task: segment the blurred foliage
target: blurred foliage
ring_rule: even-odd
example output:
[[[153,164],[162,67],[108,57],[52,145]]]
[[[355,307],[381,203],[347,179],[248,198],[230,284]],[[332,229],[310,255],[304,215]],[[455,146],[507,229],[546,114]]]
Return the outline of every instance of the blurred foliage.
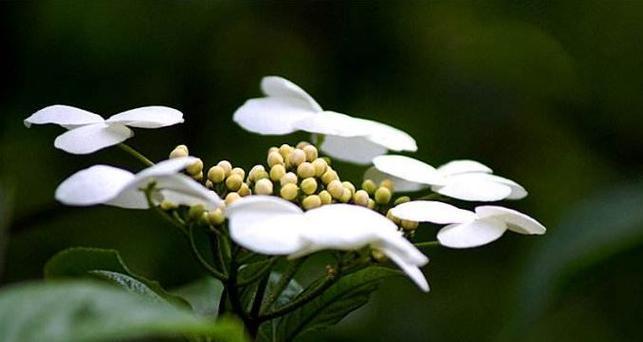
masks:
[[[41,277],[45,260],[71,245],[117,249],[134,271],[171,289],[201,277],[180,235],[149,212],[134,212],[113,208],[64,208],[53,202],[54,189],[68,174],[100,162],[138,170],[140,166],[116,148],[85,156],[72,156],[53,148],[53,138],[63,130],[52,126],[24,128],[21,120],[38,109],[56,103],[74,105],[106,115],[143,105],[162,104],[184,111],[186,124],[156,131],[138,130],[131,144],[156,160],[164,158],[176,144],[187,143],[193,152],[211,164],[223,158],[246,168],[262,159],[268,146],[301,140],[306,136],[263,137],[247,133],[231,122],[231,114],[246,98],[259,96],[258,82],[263,75],[284,75],[309,91],[325,108],[384,121],[407,131],[417,139],[420,150],[414,156],[436,165],[457,158],[472,158],[485,162],[500,174],[521,182],[530,192],[528,199],[507,205],[536,216],[550,229],[547,236],[536,238],[509,235],[487,247],[464,251],[428,250],[432,260],[427,269],[433,290],[425,296],[404,279],[388,281],[365,308],[324,334],[311,334],[310,339],[354,340],[359,339],[423,341],[506,340],[528,336],[534,339],[636,340],[643,337],[632,318],[640,317],[642,265],[640,188],[635,188],[643,172],[643,35],[643,3],[626,1],[484,1],[316,2],[150,1],[129,2],[75,1],[7,2],[0,3],[0,42],[3,47],[3,78],[0,101],[0,178],[15,195],[12,214],[3,212],[0,222],[12,215],[12,225],[0,245],[9,243],[2,282],[9,283]],[[364,169],[341,164],[342,174],[356,181]],[[570,262],[586,266],[571,275],[562,263]],[[534,293],[533,276],[544,286]],[[618,235],[627,220],[629,235]],[[629,183],[631,192],[615,189]]]

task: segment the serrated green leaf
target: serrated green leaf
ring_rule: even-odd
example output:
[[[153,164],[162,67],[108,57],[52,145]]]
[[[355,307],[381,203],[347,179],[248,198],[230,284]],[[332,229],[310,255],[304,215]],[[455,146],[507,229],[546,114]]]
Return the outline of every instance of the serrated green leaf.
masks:
[[[292,279],[276,300],[271,307],[278,307],[286,304],[305,290],[295,279]],[[277,337],[278,327],[281,321],[281,318],[277,318],[261,325],[258,334],[257,341],[278,341]],[[268,293],[273,292],[282,275],[278,272],[271,272],[267,289]]]
[[[150,280],[136,274],[129,269],[122,259],[119,253],[115,250],[83,247],[76,247],[67,249],[56,254],[45,264],[44,271],[44,275],[46,279],[55,279],[76,277],[91,276],[97,277],[96,271],[103,271],[119,273],[134,279],[144,285],[157,295],[175,305],[190,306],[185,300],[177,296],[171,294],[163,289],[158,282]],[[131,290],[133,288],[128,288],[126,283],[121,283],[112,278],[109,283]],[[138,294],[145,294],[148,293],[144,291]],[[105,280],[104,276],[99,278]]]
[[[27,342],[46,341],[51,342],[106,341],[148,337],[154,337],[184,335],[209,337],[219,341],[241,342],[245,340],[242,326],[238,322],[230,320],[215,321],[198,317],[187,310],[163,303],[151,301],[144,298],[101,283],[89,281],[52,281],[23,284],[0,291],[0,342]]]
[[[216,317],[218,311],[220,299],[223,291],[223,285],[219,280],[209,277],[207,277],[183,286],[177,289],[172,290],[172,293],[175,294],[188,301],[198,315],[209,317]]]
[[[103,279],[128,291],[154,301],[165,303],[167,302],[147,286],[134,278],[124,274],[116,272],[97,270],[93,271],[89,271],[89,274],[93,275],[99,279]]]
[[[350,313],[367,303],[372,292],[376,290],[380,281],[386,278],[400,274],[398,270],[377,266],[372,266],[342,277],[320,296],[281,319],[277,331],[272,334],[272,341],[290,341],[297,336],[334,325]]]

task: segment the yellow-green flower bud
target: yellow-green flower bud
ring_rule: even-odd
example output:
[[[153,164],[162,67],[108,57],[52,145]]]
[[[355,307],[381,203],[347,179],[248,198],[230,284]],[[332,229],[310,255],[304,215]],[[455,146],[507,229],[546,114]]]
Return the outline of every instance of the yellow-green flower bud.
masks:
[[[370,180],[371,179],[367,179],[363,181],[362,185],[362,189],[366,191],[369,195],[373,195],[377,189],[377,186],[374,181]]]
[[[287,184],[296,184],[298,183],[298,179],[297,175],[292,172],[288,172],[280,179],[280,183],[282,187],[286,185]]]
[[[386,214],[386,217],[393,222],[398,225],[401,224],[401,220],[397,217],[393,215],[391,210],[389,209]]]
[[[295,168],[297,167],[306,160],[306,156],[304,151],[300,149],[294,149],[292,153],[286,157],[286,159],[290,168]]]
[[[292,183],[288,183],[281,187],[280,192],[280,196],[284,199],[291,201],[297,198],[299,189],[297,185]]]
[[[222,183],[225,178],[225,169],[222,167],[217,165],[210,168],[207,176],[210,181],[215,184]]]
[[[265,172],[265,169],[263,165],[256,165],[252,167],[248,173],[248,181],[250,182],[254,182],[259,179],[255,176],[260,172],[262,171]]]
[[[186,145],[177,145],[171,152],[169,156],[170,159],[185,157],[189,156],[189,151]]]
[[[385,187],[382,186],[377,189],[374,196],[376,203],[381,205],[388,204],[391,199],[392,194],[389,188]]]
[[[307,146],[312,145],[309,142],[305,141],[299,141],[301,142],[297,143],[296,148],[298,149],[302,149],[302,150]]]
[[[289,155],[294,151],[294,148],[291,146],[287,144],[282,144],[279,148],[279,152],[285,160],[286,160]]]
[[[236,167],[232,169],[230,174],[232,175],[235,174],[240,175],[243,180],[245,177],[245,171],[242,169],[244,168]]]
[[[326,161],[327,165],[330,165],[328,166],[332,165],[332,161],[331,158],[327,157],[320,157]]]
[[[284,159],[282,155],[278,152],[272,152],[268,155],[267,160],[267,162],[268,166],[272,168],[275,165],[283,165],[284,163]]]
[[[344,187],[338,180],[333,180],[327,185],[326,190],[330,193],[333,198],[338,200],[343,196],[345,188]]]
[[[355,193],[356,189],[354,185],[351,182],[345,181],[341,183],[343,186],[351,191],[351,196]]]
[[[168,200],[163,200],[160,205],[160,208],[165,211],[175,209],[178,207],[176,204]]]
[[[280,148],[273,146],[269,148],[267,154],[269,155],[270,153],[275,152],[279,153],[279,149]]]
[[[307,210],[308,210],[320,207],[322,205],[322,201],[318,195],[310,195],[303,199],[302,204],[303,208]]]
[[[310,162],[314,161],[318,156],[318,151],[316,147],[312,145],[308,145],[304,147],[303,150],[304,151],[306,156],[306,160]]]
[[[317,189],[317,182],[314,178],[310,177],[303,180],[301,184],[301,188],[304,193],[309,195],[314,193]]]
[[[273,166],[272,167],[269,175],[271,180],[275,182],[281,180],[282,177],[286,174],[286,170],[284,166],[281,164],[277,164]]]
[[[246,183],[242,183],[238,191],[238,193],[241,197],[245,197],[246,196],[251,195],[251,191],[249,187]]]
[[[352,194],[350,190],[346,188],[344,188],[343,191],[343,193],[339,200],[340,202],[344,203],[348,203],[352,198]]]
[[[192,175],[193,178],[198,181],[202,181],[204,177],[204,175],[203,171],[202,171],[195,175]]]
[[[202,172],[204,164],[203,163],[201,159],[197,159],[195,162],[187,166],[186,169],[187,173],[194,176],[197,175],[201,172]]]
[[[353,202],[358,205],[365,206],[365,207],[368,205],[369,197],[368,193],[364,190],[357,190],[353,196]]]
[[[327,185],[331,183],[332,181],[339,180],[339,178],[336,172],[333,170],[329,168],[327,170],[321,177],[322,182]]]
[[[374,200],[369,198],[367,205],[367,208],[372,209],[374,209],[376,204]]]
[[[375,249],[374,249],[372,250],[371,251],[371,256],[373,260],[379,263],[383,263],[387,261],[388,259],[384,253],[379,250]]]
[[[226,205],[227,206],[231,205],[234,202],[239,199],[240,199],[240,195],[238,193],[234,192],[231,192],[227,194],[224,201]]]
[[[315,175],[315,171],[313,166],[311,163],[307,162],[302,162],[297,168],[297,175],[302,178],[307,178],[312,177]]]
[[[231,191],[238,191],[243,183],[243,179],[240,175],[236,174],[231,174],[230,176],[226,178],[225,182],[226,186],[227,189]]]
[[[206,180],[205,184],[206,188],[211,189],[214,187],[214,183],[208,179],[209,180]]]
[[[254,188],[254,193],[258,195],[268,195],[272,194],[273,190],[273,183],[268,179],[263,178],[257,181]]]
[[[408,231],[412,231],[416,229],[419,225],[420,224],[416,221],[405,220],[401,220],[401,222],[400,224],[403,229]]]
[[[401,196],[394,200],[394,206],[396,206],[400,204],[405,203],[410,201],[410,197],[408,196]]]
[[[263,179],[268,179],[270,178],[268,172],[261,170],[260,170],[256,172],[254,176],[254,181],[255,183],[260,180]]]
[[[191,220],[195,220],[195,221],[200,219],[205,210],[204,206],[200,204],[198,204],[190,207],[188,211],[188,216]]]
[[[221,160],[223,161],[219,161],[217,165],[218,166],[222,167],[224,169],[225,175],[226,177],[230,175],[232,168],[232,166],[230,162],[226,160]]]
[[[213,225],[216,226],[223,224],[225,220],[225,216],[223,212],[220,208],[218,208],[208,213],[208,222]]]
[[[330,193],[328,191],[324,190],[318,194],[320,198],[323,205],[324,205],[332,203],[332,197]]]
[[[394,183],[389,179],[385,179],[380,182],[380,187],[384,187],[388,189],[392,192],[394,189]]]
[[[313,167],[315,171],[315,176],[317,177],[321,177],[327,170],[327,164],[325,160],[320,158],[316,158],[312,163]]]

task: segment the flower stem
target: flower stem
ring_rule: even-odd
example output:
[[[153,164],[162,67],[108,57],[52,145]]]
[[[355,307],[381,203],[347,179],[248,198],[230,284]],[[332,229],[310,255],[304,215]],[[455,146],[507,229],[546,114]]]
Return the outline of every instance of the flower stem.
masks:
[[[153,166],[154,164],[152,161],[147,158],[142,154],[130,146],[124,143],[121,143],[117,145],[123,150],[131,155],[140,161],[147,166]]]
[[[207,271],[214,277],[220,280],[225,281],[228,277],[215,268],[210,265],[200,253],[196,244],[194,237],[193,230],[193,226],[189,225],[188,237],[190,244],[191,249],[195,257],[206,271]]]
[[[306,259],[306,257],[295,260],[290,263],[288,267],[281,276],[273,291],[272,290],[266,301],[263,311],[267,311],[271,307],[288,285],[296,273],[302,265]]]
[[[415,243],[414,246],[419,248],[428,247],[435,247],[439,246],[439,242],[437,241],[427,241],[429,242],[425,242]]]

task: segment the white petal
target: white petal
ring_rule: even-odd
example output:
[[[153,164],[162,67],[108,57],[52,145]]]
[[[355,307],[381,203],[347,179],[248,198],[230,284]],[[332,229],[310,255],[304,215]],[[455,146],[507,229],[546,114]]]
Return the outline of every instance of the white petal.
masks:
[[[374,157],[376,157],[386,153],[387,149],[380,145],[372,143],[367,137],[345,137],[326,135],[320,149],[327,155],[339,160],[364,165],[370,164]]]
[[[24,121],[25,126],[29,127],[33,124],[57,124],[67,128],[104,122],[104,119],[99,115],[75,107],[63,105],[53,105],[44,108],[36,112],[26,119]]]
[[[288,134],[297,130],[296,123],[317,113],[307,103],[300,99],[294,98],[259,98],[246,101],[242,106],[237,109],[233,115],[233,120],[245,130],[265,135],[279,135]]]
[[[421,271],[417,265],[407,263],[401,257],[396,254],[386,250],[382,250],[382,252],[403,270],[418,286],[422,291],[427,292],[430,290],[429,285],[426,279]]]
[[[427,257],[414,246],[413,244],[403,237],[401,232],[397,231],[378,232],[378,240],[372,243],[371,246],[382,250],[392,251],[407,263],[420,266],[425,265],[429,261]]]
[[[409,151],[413,152],[417,151],[417,145],[415,140],[407,133],[391,126],[378,122],[360,118],[353,118],[358,122],[362,129],[368,132],[368,139],[372,142],[387,148],[387,149],[399,152],[402,151]]]
[[[436,186],[432,187],[433,191],[437,192],[443,195],[454,198],[469,201],[497,201],[507,198],[512,192],[512,188],[508,185],[498,182],[493,178],[495,176],[483,173],[465,173],[447,177],[447,184],[444,186]]]
[[[109,123],[123,124],[131,127],[146,128],[158,128],[173,125],[184,122],[182,113],[175,109],[163,106],[146,106],[122,112],[112,116],[106,120]]]
[[[422,222],[430,222],[438,224],[461,223],[469,222],[476,219],[475,213],[471,211],[460,209],[452,205],[446,203],[435,201],[411,201],[399,205],[391,209],[393,215],[401,219]]]
[[[295,127],[299,130],[308,131],[306,132],[328,135],[332,135],[344,137],[352,137],[369,135],[368,127],[360,123],[360,121],[345,114],[329,111],[325,111],[306,117],[295,123]]]
[[[177,158],[165,160],[147,168],[136,174],[136,179],[139,180],[144,179],[150,177],[155,177],[171,175],[176,174],[180,171],[186,168],[197,160],[197,158],[191,157],[180,157],[182,158]]]
[[[232,239],[240,245],[252,251],[265,254],[278,255],[290,254],[301,249],[305,243],[300,237],[300,233],[305,226],[304,217],[300,208],[289,202],[273,196],[255,196],[244,197],[236,201],[226,209],[226,215],[229,221],[229,228]]]
[[[401,178],[408,181],[426,184],[443,184],[444,180],[442,176],[437,173],[436,169],[429,165],[413,158],[399,155],[383,155],[373,159],[374,166],[379,170],[387,174]]]
[[[496,240],[501,237],[507,228],[503,222],[489,218],[484,219],[480,219],[467,223],[449,225],[443,228],[438,232],[437,237],[441,245],[453,248],[469,248],[484,245]]]
[[[523,234],[543,234],[546,232],[546,228],[540,223],[534,219],[524,214],[512,209],[498,206],[480,206],[475,209],[478,216],[482,218],[486,218],[490,217],[507,223],[509,230]]]
[[[485,177],[496,182],[509,186],[511,189],[511,193],[505,198],[514,200],[521,199],[527,196],[527,192],[526,189],[517,183],[509,179],[502,177],[494,175],[487,175]]]
[[[73,154],[88,154],[104,148],[118,144],[131,137],[133,133],[130,129],[122,125],[110,125],[103,123],[97,123],[72,129],[56,138],[54,145],[58,148]]]
[[[483,164],[476,161],[470,160],[454,160],[438,167],[437,170],[440,173],[446,176],[464,173],[470,173],[474,172],[485,173],[491,173],[492,171],[490,168]]]
[[[371,180],[378,184],[383,180],[388,179],[393,182],[395,192],[413,192],[425,189],[429,186],[428,185],[420,183],[406,181],[406,180],[390,175],[384,173],[380,171],[374,167],[369,167],[365,173],[363,178]]]
[[[322,110],[321,106],[306,92],[301,88],[292,82],[284,78],[277,76],[265,76],[261,82],[261,88],[264,93],[265,94],[271,97],[294,98],[304,101],[311,110],[317,112]]]
[[[67,205],[86,206],[105,203],[118,196],[121,191],[134,179],[134,175],[128,171],[113,167],[104,165],[98,165],[79,171],[68,178],[58,186],[55,196],[57,200]]]
[[[162,198],[178,205],[182,205],[189,206],[201,204],[208,210],[213,210],[223,205],[223,202],[215,192],[208,189],[187,175],[181,174],[174,174],[174,175],[158,177],[156,181],[156,186],[161,192]]]
[[[148,209],[149,207],[146,196],[143,191],[134,187],[127,187],[114,198],[110,200],[105,202],[104,204],[128,209]],[[153,193],[152,198],[155,203],[159,203],[162,199],[158,193]]]

